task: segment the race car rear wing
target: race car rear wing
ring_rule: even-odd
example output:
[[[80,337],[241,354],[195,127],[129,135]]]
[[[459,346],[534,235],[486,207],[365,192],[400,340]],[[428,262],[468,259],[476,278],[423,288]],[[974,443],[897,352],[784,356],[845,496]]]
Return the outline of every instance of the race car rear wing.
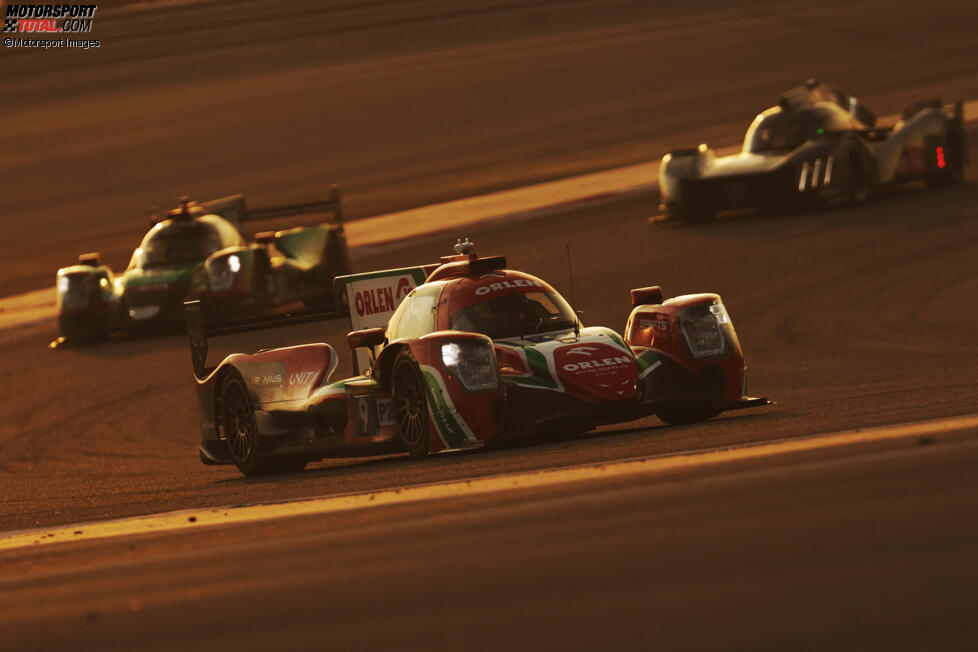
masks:
[[[350,313],[344,308],[325,312],[311,313],[270,318],[265,318],[236,322],[230,325],[207,330],[205,323],[200,300],[195,299],[184,302],[185,316],[193,370],[197,379],[203,381],[214,369],[207,366],[208,338],[319,321],[344,318]]]
[[[337,185],[331,185],[328,198],[300,203],[265,207],[254,209],[247,208],[244,194],[240,193],[199,203],[206,213],[219,215],[239,228],[243,222],[269,219],[308,214],[327,213],[331,214],[333,223],[342,228],[343,218],[341,195]],[[161,216],[156,207],[150,207],[149,212],[150,222],[154,223],[165,218],[166,213]]]
[[[208,337],[213,337],[317,321],[349,317],[351,331],[386,326],[392,314],[403,299],[417,286],[423,283],[438,265],[424,265],[340,276],[334,278],[334,296],[346,295],[349,307],[327,312],[242,321],[226,326],[207,330],[200,300],[195,299],[184,302],[188,339],[194,374],[198,380],[204,380],[214,369],[207,367]],[[374,351],[359,348],[354,351],[355,374],[372,366]]]
[[[403,299],[417,286],[422,284],[439,265],[423,265],[339,276],[334,279],[334,296],[340,296],[345,293],[348,301],[351,331],[386,327],[392,315]],[[374,351],[367,348],[357,348],[354,352],[355,373],[372,366]]]

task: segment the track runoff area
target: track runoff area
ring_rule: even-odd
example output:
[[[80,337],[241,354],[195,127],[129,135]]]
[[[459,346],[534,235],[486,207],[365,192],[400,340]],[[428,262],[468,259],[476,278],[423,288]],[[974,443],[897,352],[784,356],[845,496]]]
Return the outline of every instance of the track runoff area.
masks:
[[[138,517],[89,522],[51,528],[31,529],[0,534],[0,550],[11,550],[65,543],[254,523],[294,517],[323,515],[397,505],[550,488],[577,483],[647,476],[650,481],[669,472],[701,470],[719,472],[738,462],[763,461],[774,466],[788,464],[799,454],[818,453],[840,457],[871,446],[877,449],[933,444],[939,440],[978,439],[978,413],[948,418],[838,432],[760,443],[625,460],[614,462],[490,476],[360,493],[326,496],[281,502],[182,510]]]
[[[488,222],[539,218],[572,208],[598,204],[656,191],[660,161],[656,160],[553,181],[376,216],[350,222],[344,225],[351,248],[386,246],[416,237]],[[53,322],[56,318],[54,286],[0,299],[0,332]],[[978,100],[970,100],[963,103],[964,122],[978,124]],[[879,125],[894,125],[900,116],[891,115],[878,118]],[[727,155],[740,150],[738,145],[717,148],[718,155]]]

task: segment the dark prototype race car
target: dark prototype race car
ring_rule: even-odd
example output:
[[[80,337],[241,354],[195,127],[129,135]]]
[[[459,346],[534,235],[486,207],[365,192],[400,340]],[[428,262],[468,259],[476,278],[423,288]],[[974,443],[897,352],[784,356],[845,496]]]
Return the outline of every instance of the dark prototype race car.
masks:
[[[664,301],[659,287],[632,290],[633,309],[622,335],[605,327],[583,327],[571,307],[555,289],[539,278],[507,268],[503,257],[479,257],[467,241],[456,246],[457,255],[442,258],[441,265],[358,274],[339,279],[349,298],[351,321],[380,317],[387,325],[351,331],[347,345],[359,354],[355,377],[335,382],[330,377],[337,364],[337,352],[328,344],[318,343],[230,355],[214,368],[206,365],[208,344],[199,301],[187,302],[187,320],[203,437],[199,453],[204,464],[236,464],[245,475],[298,470],[314,459],[404,450],[417,457],[440,451],[475,448],[496,440],[547,431],[582,433],[600,424],[623,422],[654,414],[668,424],[699,422],[724,411],[766,404],[766,399],[746,397],[746,365],[735,331],[719,295],[713,294],[684,295]]]
[[[128,268],[117,276],[93,254],[81,255],[78,264],[57,270],[57,314],[62,338],[72,341],[83,341],[151,325],[182,325],[184,300],[199,299],[209,324],[262,316],[277,306],[301,302],[314,309],[334,307],[333,278],[350,272],[338,189],[333,188],[329,199],[307,203],[248,210],[242,194],[199,204],[185,198],[177,208],[160,217],[151,213],[151,227],[132,256]],[[325,212],[333,214],[333,223],[257,234],[254,242],[247,242],[240,229],[243,221]]]
[[[961,101],[944,106],[938,98],[906,106],[900,120],[891,128],[876,127],[876,116],[855,98],[835,88],[810,80],[806,85],[784,93],[778,105],[759,114],[747,130],[741,153],[718,158],[708,146],[672,151],[663,157],[659,173],[661,199],[666,218],[694,222],[711,221],[719,211],[753,209],[769,212],[830,203],[863,201],[872,187],[921,180],[932,186],[960,183],[967,158]]]

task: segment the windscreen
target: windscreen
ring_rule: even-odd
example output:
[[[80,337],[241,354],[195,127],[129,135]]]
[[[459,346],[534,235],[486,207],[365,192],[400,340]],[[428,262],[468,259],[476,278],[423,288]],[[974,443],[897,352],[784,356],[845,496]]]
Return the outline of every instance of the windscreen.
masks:
[[[848,128],[846,121],[829,107],[815,107],[802,110],[779,111],[758,116],[749,128],[745,138],[744,148],[747,152],[758,153],[793,150],[807,141],[829,132]]]
[[[212,225],[201,222],[173,223],[151,234],[141,246],[141,266],[145,269],[156,267],[191,264],[203,261],[211,254],[223,248],[219,232]]]
[[[484,334],[493,339],[516,337],[574,327],[576,323],[576,316],[571,308],[559,294],[548,292],[515,292],[511,294],[489,298],[456,312],[450,319],[451,329]]]

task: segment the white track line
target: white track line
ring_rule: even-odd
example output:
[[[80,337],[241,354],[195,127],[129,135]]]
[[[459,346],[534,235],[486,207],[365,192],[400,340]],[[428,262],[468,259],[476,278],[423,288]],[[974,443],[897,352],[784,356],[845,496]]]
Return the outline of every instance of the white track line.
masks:
[[[755,444],[581,466],[493,476],[361,493],[312,498],[285,502],[182,510],[153,515],[10,532],[0,535],[0,551],[50,544],[151,533],[170,532],[205,527],[258,522],[298,516],[320,515],[375,507],[488,494],[522,489],[546,487],[570,483],[668,471],[824,449],[831,449],[858,444],[939,435],[978,429],[978,413],[959,417],[870,428]]]
[[[657,160],[529,186],[446,202],[353,221],[346,224],[347,237],[354,248],[376,246],[447,230],[456,230],[477,224],[506,219],[533,218],[546,216],[554,212],[654,191],[657,186],[659,164]],[[54,287],[0,299],[0,331],[16,327],[53,321],[56,316]],[[964,117],[967,122],[978,122],[978,99],[964,103]],[[900,116],[891,115],[879,119],[880,124],[894,124]],[[740,146],[718,148],[718,154],[734,153]]]

